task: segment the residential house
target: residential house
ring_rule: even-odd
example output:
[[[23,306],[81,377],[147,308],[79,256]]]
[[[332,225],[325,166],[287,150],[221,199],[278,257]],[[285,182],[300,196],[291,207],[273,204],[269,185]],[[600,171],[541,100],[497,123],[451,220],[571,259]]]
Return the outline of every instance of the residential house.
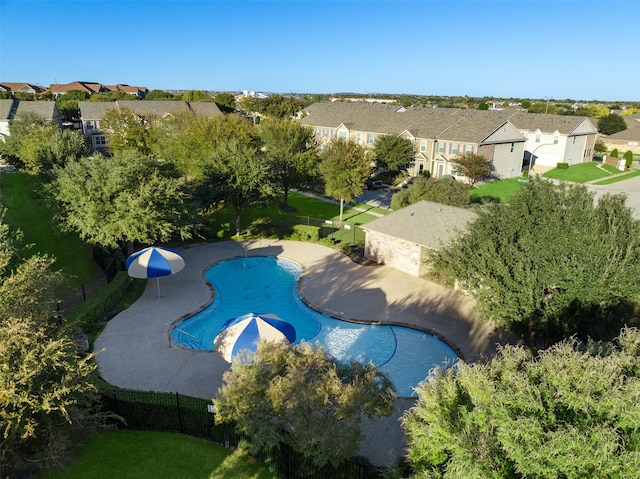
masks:
[[[55,98],[57,98],[70,91],[80,91],[88,93],[90,95],[97,93],[112,92],[123,92],[135,96],[143,100],[149,90],[143,86],[132,86],[124,84],[110,85],[105,85],[95,82],[75,81],[67,84],[52,84],[49,89]]]
[[[65,84],[51,84],[49,90],[53,95],[55,99],[71,91],[79,91],[87,93],[90,95],[107,91],[105,87],[101,83],[78,81]]]
[[[10,135],[10,127],[15,118],[22,114],[32,113],[49,122],[54,122],[60,126],[62,122],[62,116],[54,101],[23,101],[15,99],[0,100],[0,139],[4,139],[5,137]]]
[[[606,135],[601,135],[600,139],[603,141],[609,150],[618,149],[620,158],[627,151],[632,151],[635,155],[640,155],[640,113],[637,113],[623,117],[627,126],[627,129],[617,133],[605,136]]]
[[[325,144],[335,138],[351,139],[368,148],[373,148],[377,139],[386,134],[398,134],[412,141],[415,151],[414,163],[409,170],[409,175],[416,176],[427,170],[434,178],[449,174],[461,177],[453,160],[459,155],[470,153],[480,154],[491,161],[494,178],[511,178],[520,174],[525,141],[524,137],[505,116],[486,111],[454,109],[406,108],[396,105],[389,105],[360,102],[322,102],[311,105],[304,110],[300,119],[302,123],[312,126],[321,144]]]
[[[564,162],[570,165],[586,162],[593,161],[595,143],[598,135],[596,127],[589,118],[581,116],[537,114],[518,111],[509,116],[509,120],[526,138],[524,161],[528,167],[531,157],[533,157],[533,166],[537,166],[539,170],[554,168],[560,162]]]
[[[112,109],[128,109],[139,115],[147,117],[163,118],[180,113],[191,113],[202,116],[213,116],[222,114],[215,102],[201,102],[169,101],[155,101],[120,100],[112,102],[95,102],[83,101],[79,102],[82,129],[83,133],[91,138],[91,147],[95,150],[104,150],[109,142],[106,133],[102,127],[102,121],[106,112]]]
[[[477,213],[472,210],[425,201],[421,201],[370,222],[362,226],[366,233],[365,240],[365,257],[380,264],[384,264],[414,276],[422,276],[429,271],[429,258],[433,253],[449,243],[473,221],[477,218]]]
[[[0,92],[23,93],[27,93],[31,94],[38,95],[45,92],[47,88],[29,83],[15,82],[2,82],[0,85]]]
[[[406,108],[396,105],[385,105],[362,102],[324,102],[311,105],[302,112],[299,121],[313,127],[317,138],[324,144],[335,138],[351,139],[372,149],[378,137],[387,134],[399,134],[413,142],[415,150],[414,163],[407,173],[415,177],[427,169],[434,178],[449,174],[459,176],[454,160],[456,156],[468,153],[477,153],[491,161],[494,179],[518,177],[522,170],[524,160],[534,156],[536,164],[554,166],[559,162],[573,164],[592,160],[597,131],[590,119],[584,117],[532,114],[511,109],[489,111],[437,108]]]

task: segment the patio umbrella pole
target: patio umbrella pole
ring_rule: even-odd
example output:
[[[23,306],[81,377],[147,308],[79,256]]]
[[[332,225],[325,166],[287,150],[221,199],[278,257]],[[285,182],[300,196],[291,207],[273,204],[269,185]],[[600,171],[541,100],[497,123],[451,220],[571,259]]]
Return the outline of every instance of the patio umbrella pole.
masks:
[[[159,281],[159,277],[156,277],[157,287],[157,295],[159,299],[160,296],[160,290]]]

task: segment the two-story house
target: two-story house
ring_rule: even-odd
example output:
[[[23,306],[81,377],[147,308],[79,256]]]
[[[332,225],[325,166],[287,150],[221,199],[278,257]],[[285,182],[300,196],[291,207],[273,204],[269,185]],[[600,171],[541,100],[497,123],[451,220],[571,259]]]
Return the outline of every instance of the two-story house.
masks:
[[[412,141],[415,152],[414,162],[407,173],[416,176],[427,170],[436,178],[448,174],[459,176],[453,158],[466,153],[474,153],[482,155],[492,162],[493,174],[496,178],[507,178],[519,175],[524,149],[525,138],[507,119],[476,110],[409,108],[393,105],[359,102],[323,102],[311,105],[305,109],[300,121],[313,127],[316,136],[322,144],[337,138],[351,139],[368,148],[373,148],[377,139],[386,134],[398,134]]]
[[[533,155],[537,164],[555,164],[562,161],[572,164],[592,160],[597,131],[587,117],[575,117],[555,115],[538,115],[505,110],[497,111],[488,111],[436,108],[406,108],[396,105],[386,105],[361,102],[324,102],[311,105],[302,112],[300,122],[312,126],[321,144],[336,138],[351,139],[372,149],[378,137],[387,134],[398,134],[412,141],[415,151],[414,163],[407,173],[416,176],[427,170],[436,178],[447,174],[458,175],[454,159],[458,156],[467,153],[477,153],[491,161],[493,171],[492,176],[501,179],[519,176],[523,168],[523,161]],[[545,151],[541,144],[552,146]]]

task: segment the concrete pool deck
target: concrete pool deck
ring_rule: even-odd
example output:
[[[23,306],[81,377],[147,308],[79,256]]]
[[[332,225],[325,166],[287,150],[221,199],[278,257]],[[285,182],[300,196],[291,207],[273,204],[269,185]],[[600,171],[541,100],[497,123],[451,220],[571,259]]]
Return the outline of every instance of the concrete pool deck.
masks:
[[[217,352],[186,350],[171,343],[169,333],[172,324],[209,304],[213,298],[213,293],[203,274],[211,265],[226,259],[244,256],[279,256],[295,261],[304,268],[299,287],[300,294],[310,306],[336,317],[412,326],[435,333],[456,349],[466,361],[472,362],[493,354],[497,344],[507,342],[508,336],[491,325],[474,320],[472,300],[433,283],[384,266],[377,265],[365,266],[357,264],[340,252],[324,246],[302,242],[269,240],[264,239],[244,242],[224,242],[189,246],[181,251],[186,263],[184,270],[173,276],[160,278],[160,297],[158,297],[155,281],[151,280],[140,299],[109,321],[95,342],[96,358],[102,378],[119,387],[150,391],[173,392],[208,399],[214,397],[222,382],[222,375],[230,366]],[[405,410],[413,404],[412,399],[399,399],[393,415],[370,424],[365,419],[362,424],[366,439],[361,445],[361,454],[377,465],[390,465],[404,455],[404,437],[398,421]]]

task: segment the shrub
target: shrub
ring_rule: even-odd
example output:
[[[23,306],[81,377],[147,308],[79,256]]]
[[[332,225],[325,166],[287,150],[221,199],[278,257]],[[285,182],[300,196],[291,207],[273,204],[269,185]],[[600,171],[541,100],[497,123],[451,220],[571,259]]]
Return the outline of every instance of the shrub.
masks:
[[[628,150],[627,150],[623,156],[623,157],[625,160],[625,167],[628,168],[632,165],[633,161],[633,155],[632,151]]]
[[[569,168],[569,164],[565,162],[558,162],[557,164],[557,168],[565,170]]]
[[[617,148],[616,148],[612,150],[610,154],[611,157],[618,158],[619,156],[619,152]]]
[[[301,225],[299,224],[292,227],[293,231],[289,238],[292,240],[312,242],[317,242],[320,237],[319,231],[319,227],[311,225]]]

